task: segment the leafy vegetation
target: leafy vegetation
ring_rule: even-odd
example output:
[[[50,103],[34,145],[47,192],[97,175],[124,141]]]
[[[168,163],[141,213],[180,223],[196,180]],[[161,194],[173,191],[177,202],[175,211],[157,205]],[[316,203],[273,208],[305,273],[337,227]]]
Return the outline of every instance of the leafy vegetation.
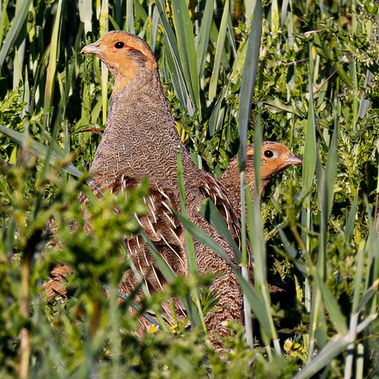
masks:
[[[79,1],[2,0],[0,11],[0,185],[0,271],[0,377],[10,377],[222,377],[312,377],[379,377],[378,310],[379,265],[378,254],[378,169],[379,129],[378,96],[379,15],[376,1],[315,2],[311,1],[205,1]],[[82,58],[79,53],[85,42],[94,41],[108,29],[124,29],[144,37],[156,53],[165,88],[182,138],[196,164],[218,177],[240,146],[243,153],[247,143],[269,140],[284,142],[305,159],[303,169],[289,169],[267,189],[262,204],[243,193],[247,203],[247,233],[252,245],[256,276],[252,286],[241,280],[246,297],[245,312],[252,312],[253,326],[247,337],[255,340],[252,348],[245,341],[243,327],[231,324],[223,353],[214,350],[199,326],[190,331],[180,324],[170,329],[162,322],[155,324],[139,339],[137,316],[152,310],[160,316],[160,303],[174,295],[185,299],[193,325],[201,325],[197,319],[214,306],[212,297],[203,296],[201,306],[197,294],[205,294],[209,278],[202,278],[194,271],[187,278],[170,276],[165,292],[148,295],[139,306],[130,298],[119,305],[116,287],[124,271],[133,268],[122,243],[123,236],[140,231],[132,214],[145,212],[142,198],[147,192],[147,182],[125,197],[105,194],[101,202],[91,194],[86,175],[104,124],[113,80],[95,57]],[[55,264],[71,264],[76,274],[69,276],[66,289],[71,297],[48,302],[42,286]],[[211,240],[183,219],[191,236],[217,248]],[[85,216],[81,211],[78,194],[85,193],[89,200]],[[268,283],[284,288],[285,292],[268,296]],[[93,220],[91,237],[85,232],[86,216]],[[47,230],[53,219],[55,232],[52,236]],[[115,215],[114,205],[122,211]]]

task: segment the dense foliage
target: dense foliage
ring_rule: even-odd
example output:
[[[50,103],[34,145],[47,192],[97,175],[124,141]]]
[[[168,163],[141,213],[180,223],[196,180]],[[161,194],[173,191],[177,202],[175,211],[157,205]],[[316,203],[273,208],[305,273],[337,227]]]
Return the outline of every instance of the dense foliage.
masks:
[[[379,253],[378,199],[379,99],[379,8],[375,1],[264,1],[260,12],[261,1],[168,1],[80,1],[2,0],[0,11],[0,235],[0,377],[229,377],[309,377],[319,372],[326,377],[377,377],[379,373],[378,323]],[[266,190],[260,209],[249,207],[248,228],[254,249],[256,271],[267,275],[258,275],[249,295],[257,295],[250,303],[254,320],[254,348],[245,343],[243,327],[233,324],[223,352],[215,351],[200,328],[189,331],[182,325],[153,325],[142,338],[136,338],[136,316],[152,309],[159,315],[161,302],[173,295],[190,298],[195,289],[204,294],[209,279],[193,275],[173,278],[164,292],[148,296],[138,307],[131,298],[119,305],[116,288],[123,272],[133,268],[121,241],[123,236],[140,231],[132,215],[145,213],[142,197],[147,193],[147,182],[126,196],[112,197],[106,193],[101,202],[88,190],[86,175],[104,126],[113,80],[97,58],[80,56],[81,47],[110,29],[124,29],[142,36],[155,51],[167,97],[172,107],[179,132],[195,164],[218,177],[242,145],[263,139],[283,142],[304,159],[303,168],[289,169]],[[247,139],[239,140],[242,97],[251,99],[241,84],[243,74],[251,73],[245,62],[255,45],[248,43],[258,29],[262,26],[258,65]],[[69,263],[75,271],[66,284],[69,297],[48,301],[42,285],[56,263]],[[79,193],[86,193],[89,199],[85,216],[80,209]],[[267,300],[268,282],[284,289]],[[212,299],[203,297],[203,312],[212,311]],[[84,230],[88,216],[93,220],[91,236]]]

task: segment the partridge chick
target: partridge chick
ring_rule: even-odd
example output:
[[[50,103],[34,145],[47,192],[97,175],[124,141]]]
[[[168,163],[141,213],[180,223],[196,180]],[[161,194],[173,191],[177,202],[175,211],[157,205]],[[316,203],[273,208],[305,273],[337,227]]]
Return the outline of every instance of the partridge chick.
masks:
[[[188,274],[183,227],[174,214],[173,209],[181,210],[177,174],[177,150],[181,151],[183,164],[186,199],[186,207],[188,218],[218,242],[233,262],[237,263],[231,250],[227,244],[199,213],[198,208],[203,199],[211,198],[225,217],[231,232],[236,239],[239,234],[238,218],[222,185],[210,175],[194,166],[177,133],[171,110],[165,98],[154,56],[148,45],[137,36],[121,31],[113,31],[104,35],[97,41],[84,47],[81,52],[85,54],[95,54],[105,63],[116,80],[110,100],[108,117],[104,134],[96,152],[90,171],[94,184],[103,191],[123,191],[136,185],[145,177],[149,178],[150,194],[146,199],[148,214],[138,220],[163,258],[173,269],[176,273]],[[215,311],[205,321],[211,335],[226,335],[224,320],[235,320],[242,323],[242,293],[236,277],[227,263],[210,249],[195,241],[196,254],[198,267],[201,274],[211,273],[215,276],[210,288],[218,297],[218,304]],[[163,276],[158,270],[142,238],[136,236],[125,238],[129,253],[135,265],[140,272],[149,290],[158,291],[164,284]],[[120,289],[129,294],[137,281],[127,272]]]
[[[260,183],[258,196],[261,197],[264,189],[270,179],[280,172],[293,165],[302,165],[302,159],[289,150],[284,144],[269,141],[265,141],[262,146],[261,153],[261,164]],[[240,214],[240,175],[238,167],[238,161],[237,157],[234,157],[225,171],[222,176],[221,181],[227,190],[230,199],[234,208]],[[246,173],[246,181],[252,193],[254,192],[255,182],[254,157],[254,148],[251,144],[247,150]]]

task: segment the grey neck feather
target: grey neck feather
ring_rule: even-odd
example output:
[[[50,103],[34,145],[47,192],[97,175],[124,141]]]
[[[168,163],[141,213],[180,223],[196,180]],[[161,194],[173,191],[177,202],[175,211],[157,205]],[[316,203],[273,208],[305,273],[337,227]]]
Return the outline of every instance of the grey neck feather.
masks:
[[[95,176],[124,174],[140,180],[147,175],[152,182],[159,183],[170,175],[177,176],[176,169],[176,157],[178,145],[184,153],[184,165],[189,166],[185,163],[189,158],[187,153],[181,144],[170,108],[165,98],[158,72],[152,73],[140,68],[140,73],[119,93],[111,96],[106,128],[97,150],[90,170]]]

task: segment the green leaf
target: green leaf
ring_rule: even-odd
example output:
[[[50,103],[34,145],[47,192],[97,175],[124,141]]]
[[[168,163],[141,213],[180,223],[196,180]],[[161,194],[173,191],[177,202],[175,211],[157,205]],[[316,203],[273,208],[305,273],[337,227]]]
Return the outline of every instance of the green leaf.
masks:
[[[0,125],[0,132],[7,136],[17,143],[21,146],[24,146],[26,142],[25,135],[16,131],[10,129],[4,126]],[[45,159],[48,151],[48,147],[34,140],[33,139],[30,148],[31,153],[40,158]],[[71,163],[64,167],[64,170],[71,175],[75,177],[80,177],[84,174],[79,170]],[[57,146],[52,153],[52,158],[50,161],[51,164],[53,164],[64,159],[64,154]],[[29,139],[32,137],[28,137]]]

